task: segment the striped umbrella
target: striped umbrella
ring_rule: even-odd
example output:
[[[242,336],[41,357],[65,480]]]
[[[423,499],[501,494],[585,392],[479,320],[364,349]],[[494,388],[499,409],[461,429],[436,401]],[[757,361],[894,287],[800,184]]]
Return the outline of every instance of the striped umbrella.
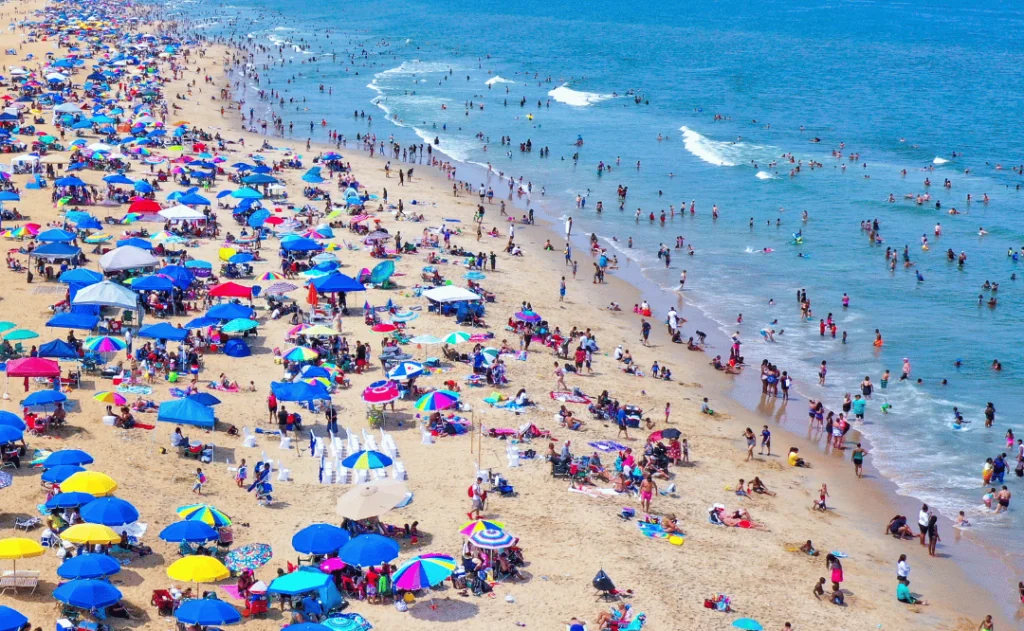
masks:
[[[188,520],[200,521],[216,528],[228,526],[232,524],[231,518],[223,512],[208,504],[192,504],[180,507],[176,511],[183,519]]]
[[[463,524],[459,531],[464,536],[471,536],[477,532],[489,529],[503,530],[506,525],[502,522],[494,520],[484,520],[473,520]]]
[[[530,310],[526,310],[514,313],[514,318],[519,321],[529,323],[535,323],[541,321],[541,316],[535,312]]]
[[[392,459],[383,453],[375,451],[359,451],[344,459],[341,464],[345,468],[361,470],[376,469],[385,468],[393,463]]]
[[[404,323],[412,321],[418,318],[419,314],[412,311],[397,313],[392,316],[392,320],[395,322]]]
[[[254,570],[266,564],[272,557],[272,551],[271,546],[261,543],[250,543],[242,546],[231,551],[225,558],[225,565],[231,570],[235,572],[240,572],[246,569]]]
[[[406,362],[401,362],[389,371],[387,375],[389,378],[399,381],[405,381],[419,376],[424,373],[424,369],[423,365],[417,362]]]
[[[400,391],[397,383],[389,380],[382,380],[371,383],[363,392],[362,397],[364,402],[372,404],[384,404],[396,400],[400,397]]]
[[[320,355],[315,351],[306,347],[295,347],[286,353],[283,358],[288,361],[305,362],[314,360]]]
[[[393,587],[397,590],[414,591],[434,586],[442,582],[454,573],[457,566],[454,558],[443,554],[426,554],[415,557],[398,569],[393,575]]]
[[[442,339],[428,334],[424,334],[411,338],[410,342],[419,345],[433,345],[437,344],[442,343]]]
[[[271,285],[265,289],[264,294],[269,295],[282,295],[298,289],[299,287],[293,284],[286,282],[278,282]]]
[[[454,407],[459,401],[459,394],[445,390],[436,390],[423,395],[414,405],[415,409],[422,411],[435,411],[448,409]]]
[[[313,327],[313,325],[306,323],[302,323],[289,329],[286,335],[286,339],[290,339],[293,338],[305,330]]]
[[[499,350],[495,348],[491,347],[486,347],[481,352],[485,364],[489,366],[493,364],[497,359],[499,355]]]
[[[84,348],[89,351],[102,353],[107,352],[118,352],[125,349],[127,346],[126,342],[120,339],[107,336],[88,337],[83,344]]]
[[[276,272],[270,271],[264,273],[257,277],[257,280],[262,281],[275,281],[284,279],[284,276]]]
[[[509,547],[516,543],[518,539],[505,531],[500,529],[492,529],[488,528],[476,532],[469,537],[469,541],[474,545],[480,548],[489,549],[501,549]]]
[[[453,345],[466,342],[470,340],[471,336],[468,332],[456,331],[447,335],[443,340],[447,344]]]
[[[108,404],[121,406],[127,404],[127,399],[122,395],[118,393],[110,391],[102,391],[97,393],[93,397],[93,399],[99,402]]]

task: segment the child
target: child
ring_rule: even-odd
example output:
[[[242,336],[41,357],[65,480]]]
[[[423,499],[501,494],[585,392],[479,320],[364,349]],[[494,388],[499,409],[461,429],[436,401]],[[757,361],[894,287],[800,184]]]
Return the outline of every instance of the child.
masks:
[[[669,424],[671,410],[671,406],[670,402],[667,402],[665,406],[665,424]]]
[[[202,488],[206,481],[206,477],[201,468],[197,467],[193,485],[192,492],[201,495],[202,493]]]
[[[970,522],[965,516],[965,512],[961,510],[958,515],[955,524],[958,527],[965,527],[970,526]]]
[[[763,425],[763,428],[761,434],[761,447],[760,454],[764,455],[765,448],[767,448],[767,455],[771,455],[770,449],[771,433],[767,425]]]
[[[681,463],[686,465],[690,465],[689,454],[689,450],[688,439],[683,438],[681,445],[682,452],[681,453]]]
[[[246,486],[247,470],[246,459],[243,458],[237,471],[235,477],[236,483],[239,488],[242,488]]]
[[[815,501],[814,506],[816,509],[823,512],[827,510],[826,499],[829,495],[827,489],[827,485],[823,483],[819,492],[819,498]]]
[[[708,415],[714,415],[714,410],[710,408],[708,397],[704,397],[702,402],[701,409],[701,413]]]

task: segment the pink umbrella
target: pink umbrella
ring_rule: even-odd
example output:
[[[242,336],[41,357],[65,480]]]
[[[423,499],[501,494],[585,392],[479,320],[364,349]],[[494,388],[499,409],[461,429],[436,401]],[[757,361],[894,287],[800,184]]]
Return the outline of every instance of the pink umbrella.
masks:
[[[399,387],[396,382],[388,380],[381,380],[370,384],[363,392],[363,398],[364,402],[372,404],[382,404],[397,400],[400,396]]]
[[[339,558],[333,557],[324,560],[319,567],[320,570],[327,573],[344,569],[347,565]]]
[[[380,333],[388,333],[397,330],[397,326],[393,324],[389,323],[381,323],[374,325],[371,329],[372,331]]]

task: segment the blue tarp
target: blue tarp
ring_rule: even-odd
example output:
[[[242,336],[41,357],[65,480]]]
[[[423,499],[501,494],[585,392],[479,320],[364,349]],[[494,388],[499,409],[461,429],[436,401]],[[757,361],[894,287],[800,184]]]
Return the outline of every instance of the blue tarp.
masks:
[[[315,385],[301,382],[294,383],[282,382],[271,382],[271,390],[279,401],[298,401],[303,402],[315,400],[330,400],[330,395],[325,386],[319,383]]]
[[[215,418],[213,409],[190,399],[186,398],[163,402],[158,407],[158,421],[186,424],[206,428],[213,428],[215,424]]]
[[[70,312],[58,314],[46,322],[46,326],[51,327],[69,328],[74,329],[91,330],[96,327],[100,319],[98,316],[81,313]]]
[[[188,329],[178,328],[166,322],[162,322],[155,324],[140,328],[138,332],[139,337],[170,340],[177,341],[183,341],[189,332]]]
[[[40,346],[38,350],[39,357],[54,358],[78,358],[77,350],[73,346],[62,340],[54,340]]]

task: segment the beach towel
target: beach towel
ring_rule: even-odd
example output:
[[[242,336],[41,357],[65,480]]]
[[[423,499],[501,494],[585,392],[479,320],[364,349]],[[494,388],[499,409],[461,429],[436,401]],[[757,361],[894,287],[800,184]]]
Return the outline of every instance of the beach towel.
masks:
[[[179,398],[183,398],[188,397],[190,393],[185,389],[175,387],[169,388],[169,393],[172,397]]]
[[[212,389],[223,392],[239,392],[241,391],[240,387],[236,386],[230,387],[232,388],[227,388],[219,384],[211,382],[207,386],[207,388]]]
[[[558,391],[556,392],[550,392],[550,397],[555,400],[565,403],[587,404],[591,404],[591,399],[583,395],[579,395],[568,391]]]
[[[234,600],[244,600],[244,597],[240,595],[237,585],[231,585],[229,586],[221,586],[221,589],[230,596]]]
[[[134,426],[134,428],[137,428],[147,430],[151,430],[155,429],[155,425],[139,423],[137,421]]]
[[[684,541],[684,535],[667,533],[660,524],[638,521],[637,525],[642,535],[648,538],[657,539],[670,542],[674,545],[682,545]]]
[[[353,614],[333,614],[321,623],[334,631],[368,631],[373,628],[372,624],[359,614],[351,613]]]
[[[139,395],[146,396],[151,394],[153,390],[148,386],[133,385],[123,384],[117,386],[116,390],[118,393]]]
[[[515,358],[520,361],[527,361],[528,356],[528,352],[524,350],[517,352]]]
[[[600,488],[584,486],[577,487],[573,486],[568,487],[568,492],[573,493],[583,494],[593,498],[610,497],[620,495],[614,489],[608,488]]]
[[[597,441],[588,443],[588,445],[598,451],[606,453],[612,453],[625,450],[627,447],[614,441]]]

